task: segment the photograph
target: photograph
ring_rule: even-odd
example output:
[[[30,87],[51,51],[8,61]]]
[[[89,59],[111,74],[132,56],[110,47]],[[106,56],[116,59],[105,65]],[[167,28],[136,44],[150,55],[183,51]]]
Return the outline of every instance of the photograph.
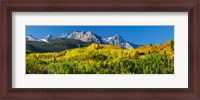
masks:
[[[124,26],[126,25],[118,26],[109,25],[107,26],[72,26],[44,25],[26,25],[25,30],[26,28],[26,74],[174,74],[174,26],[170,25],[161,26]]]

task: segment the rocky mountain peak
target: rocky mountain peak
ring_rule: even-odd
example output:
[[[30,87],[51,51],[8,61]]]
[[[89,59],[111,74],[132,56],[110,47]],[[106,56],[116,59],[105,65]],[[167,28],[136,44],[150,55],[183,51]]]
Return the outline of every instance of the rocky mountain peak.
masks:
[[[55,37],[50,34],[49,34],[45,37],[41,39],[37,39],[30,35],[27,35],[26,38],[27,41],[37,41],[50,42],[48,41],[61,38],[64,39],[62,38],[69,39],[75,39],[80,40],[86,42],[106,44],[110,44],[123,47],[124,48],[129,48],[127,49],[134,48],[137,46],[132,43],[126,41],[118,34],[114,35],[113,37],[109,37],[103,40],[102,39],[101,37],[95,34],[90,31],[75,31],[70,34],[64,33],[66,34],[61,34],[60,36],[56,37]]]

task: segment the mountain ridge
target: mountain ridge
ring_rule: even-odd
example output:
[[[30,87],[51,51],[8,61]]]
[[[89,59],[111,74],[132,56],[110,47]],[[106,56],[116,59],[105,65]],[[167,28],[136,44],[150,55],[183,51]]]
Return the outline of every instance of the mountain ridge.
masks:
[[[134,48],[136,48],[140,46],[141,45],[136,45],[133,43],[131,43],[123,39],[122,36],[121,36],[117,34],[115,36],[106,38],[107,39],[102,39],[101,37],[94,33],[90,31],[75,31],[69,34],[68,33],[62,34],[56,37],[55,37],[50,34],[49,34],[45,37],[41,39],[34,38],[33,36],[29,36],[27,35],[26,41],[31,41],[46,42],[48,43],[49,41],[54,40],[59,38],[66,39],[75,39],[80,40],[84,42],[91,43],[109,44],[117,46],[121,46],[121,47],[129,49]]]

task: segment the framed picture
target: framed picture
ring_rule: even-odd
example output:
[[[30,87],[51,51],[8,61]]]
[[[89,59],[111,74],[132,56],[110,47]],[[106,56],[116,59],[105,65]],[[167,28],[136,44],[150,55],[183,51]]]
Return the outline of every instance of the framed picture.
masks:
[[[2,1],[1,20],[1,67],[0,98],[8,100],[17,99],[39,99],[43,100],[56,99],[71,99],[75,100],[80,99],[117,99],[121,100],[128,99],[145,100],[158,99],[175,100],[179,99],[184,100],[196,100],[200,99],[199,58],[199,0],[190,1],[186,0],[179,1],[179,0],[170,1],[160,0],[132,0],[118,0],[114,1],[86,0],[85,1],[79,0],[72,1],[68,0],[49,1],[45,0],[37,1],[32,0],[26,1],[20,0],[12,1],[6,0]]]

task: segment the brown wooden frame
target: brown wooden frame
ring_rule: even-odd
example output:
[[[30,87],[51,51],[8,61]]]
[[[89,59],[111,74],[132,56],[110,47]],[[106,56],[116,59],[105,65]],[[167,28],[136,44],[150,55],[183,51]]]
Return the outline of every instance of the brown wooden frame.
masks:
[[[126,99],[131,100],[200,100],[200,82],[199,53],[199,25],[199,21],[200,15],[199,11],[200,7],[200,0],[48,0],[4,0],[1,2],[1,15],[0,44],[1,48],[0,50],[1,54],[0,71],[0,100],[16,100],[14,99],[23,100],[27,99],[32,100],[55,100],[62,99],[77,100],[77,99],[81,100],[94,99],[98,100],[111,99],[122,100]],[[86,88],[87,89],[79,88],[80,89],[66,88],[53,89],[47,88],[31,88],[25,89],[21,88],[19,89],[15,89],[11,87],[12,81],[12,72],[11,74],[12,66],[12,22],[11,18],[12,16],[12,12],[36,12],[34,11],[47,12],[59,12],[63,11],[66,12],[75,12],[79,11],[84,12],[116,12],[120,11],[125,12],[145,12],[143,11],[152,12],[189,12],[189,18],[188,20],[189,24],[189,29],[188,33],[189,35],[188,40],[189,47],[188,45],[189,63],[188,67],[189,69],[188,73],[189,77],[189,84],[188,88],[158,88],[160,89],[153,88],[149,89],[145,88],[141,88],[137,89],[133,88],[118,89],[114,88],[109,89],[107,88],[96,89]]]

